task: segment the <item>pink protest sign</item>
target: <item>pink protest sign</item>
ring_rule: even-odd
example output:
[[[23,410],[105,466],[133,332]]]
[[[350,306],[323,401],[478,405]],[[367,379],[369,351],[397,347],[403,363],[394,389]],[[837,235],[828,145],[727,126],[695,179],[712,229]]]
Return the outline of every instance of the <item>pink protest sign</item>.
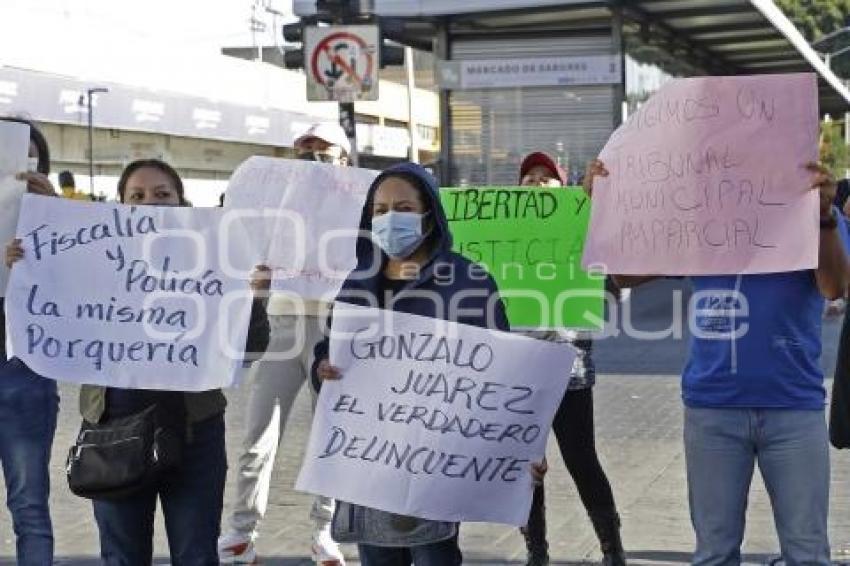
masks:
[[[604,264],[608,273],[644,275],[698,275],[776,272],[816,268],[818,256],[818,193],[810,188],[813,176],[802,166],[818,157],[818,121],[817,88],[815,74],[797,74],[674,79],[655,94],[612,135],[600,154],[610,176],[595,179],[591,222],[583,259],[584,266]]]

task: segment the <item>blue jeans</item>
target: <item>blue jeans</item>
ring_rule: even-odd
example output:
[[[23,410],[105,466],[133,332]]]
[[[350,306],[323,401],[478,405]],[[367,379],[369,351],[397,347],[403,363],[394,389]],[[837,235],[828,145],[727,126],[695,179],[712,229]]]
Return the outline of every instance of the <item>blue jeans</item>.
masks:
[[[457,536],[447,540],[436,543],[399,548],[395,547],[384,547],[359,544],[358,548],[361,566],[460,566],[462,562],[462,556],[458,544]]]
[[[219,534],[227,466],[226,462],[224,416],[221,414],[194,425],[191,442],[186,445],[181,465],[161,479],[156,485],[137,495],[116,501],[98,500],[92,502],[100,536],[101,555],[104,566],[149,566],[152,560],[154,520],[157,498],[160,500],[165,521],[172,566],[218,566],[217,541]]]
[[[16,540],[17,564],[22,565],[38,565],[51,564],[53,559],[54,541],[48,503],[49,491],[49,461],[56,425],[59,401],[56,382],[37,375],[16,357],[9,361],[0,363],[0,454],[6,486],[8,507],[11,513]]]
[[[770,498],[783,559],[788,566],[803,564],[830,564],[830,551],[827,532],[830,474],[827,430],[823,411],[775,409],[718,409],[685,407],[684,433],[691,518],[696,534],[697,545],[693,561],[695,565],[716,565],[739,564],[741,560],[740,547],[743,539],[748,493],[755,463],[757,462]]]

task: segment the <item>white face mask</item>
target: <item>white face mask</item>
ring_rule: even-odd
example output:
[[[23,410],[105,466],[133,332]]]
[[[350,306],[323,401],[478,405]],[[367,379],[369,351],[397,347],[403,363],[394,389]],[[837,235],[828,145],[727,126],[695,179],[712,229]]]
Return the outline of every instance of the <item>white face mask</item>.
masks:
[[[39,159],[36,157],[27,157],[27,172],[38,172],[38,165]]]

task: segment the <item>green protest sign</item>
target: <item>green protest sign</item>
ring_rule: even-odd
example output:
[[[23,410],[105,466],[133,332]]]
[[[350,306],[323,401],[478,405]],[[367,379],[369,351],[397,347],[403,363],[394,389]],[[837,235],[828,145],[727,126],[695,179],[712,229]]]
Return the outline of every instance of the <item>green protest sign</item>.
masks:
[[[454,251],[486,267],[498,284],[512,327],[557,328],[601,328],[603,310],[604,278],[600,273],[589,274],[580,267],[590,214],[590,200],[580,188],[497,187],[441,188],[441,197],[454,239]]]

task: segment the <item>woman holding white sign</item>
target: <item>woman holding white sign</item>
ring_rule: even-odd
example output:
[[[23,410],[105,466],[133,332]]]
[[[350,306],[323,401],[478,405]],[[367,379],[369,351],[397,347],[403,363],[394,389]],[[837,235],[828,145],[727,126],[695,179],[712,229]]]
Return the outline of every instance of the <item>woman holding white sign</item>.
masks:
[[[79,472],[79,477],[85,481],[85,491],[75,482],[69,457],[69,484],[75,493],[92,499],[100,536],[102,561],[108,565],[149,565],[152,559],[154,517],[158,498],[163,508],[172,564],[176,566],[191,564],[218,564],[217,541],[219,533],[227,466],[225,447],[224,412],[226,402],[221,390],[192,392],[127,389],[84,385],[80,392],[80,408],[84,422],[75,450],[79,461],[84,446],[102,450],[99,465]],[[168,164],[154,159],[135,161],[126,167],[119,180],[118,191],[121,202],[134,205],[187,206],[180,177]],[[268,344],[269,326],[262,300],[254,297],[245,350],[247,358],[256,359]],[[155,425],[152,465],[146,456],[137,459],[130,451],[149,430],[142,425],[149,414]],[[90,478],[97,478],[101,487],[118,475],[131,477],[133,464],[153,470],[131,484],[118,482],[96,490]],[[269,285],[268,269],[259,265],[251,280],[251,287],[255,294],[265,292]],[[7,265],[24,257],[20,240],[15,240],[6,250]],[[138,424],[139,435],[125,438],[116,432]],[[111,434],[110,443],[95,444],[107,432]]]
[[[370,188],[361,218],[360,229],[372,237],[360,236],[357,245],[358,266],[343,285],[336,300],[493,329],[508,330],[508,321],[494,281],[482,268],[451,251],[452,239],[434,178],[419,165],[405,163],[391,167],[378,176]],[[358,546],[362,566],[453,566],[461,564],[457,524],[403,516],[338,501],[332,532],[339,542],[357,542]],[[340,372],[328,362],[328,338],[316,345],[314,375],[318,389],[322,380],[341,378]],[[538,464],[532,474],[541,478],[546,468]]]
[[[568,343],[575,347],[578,354],[570,371],[568,390],[561,402],[552,425],[564,462],[573,480],[599,540],[605,566],[621,565],[627,563],[620,535],[620,522],[610,484],[597,456],[595,443],[592,388],[595,382],[595,368],[592,356],[592,341],[587,333],[566,330],[558,331],[526,331],[525,336],[556,342]],[[548,543],[546,536],[545,494],[543,484],[536,486],[527,527],[522,529],[528,551],[527,566],[545,566],[549,564]],[[519,174],[521,186],[562,187],[568,184],[568,174],[546,153],[537,152],[527,155],[522,161]]]

